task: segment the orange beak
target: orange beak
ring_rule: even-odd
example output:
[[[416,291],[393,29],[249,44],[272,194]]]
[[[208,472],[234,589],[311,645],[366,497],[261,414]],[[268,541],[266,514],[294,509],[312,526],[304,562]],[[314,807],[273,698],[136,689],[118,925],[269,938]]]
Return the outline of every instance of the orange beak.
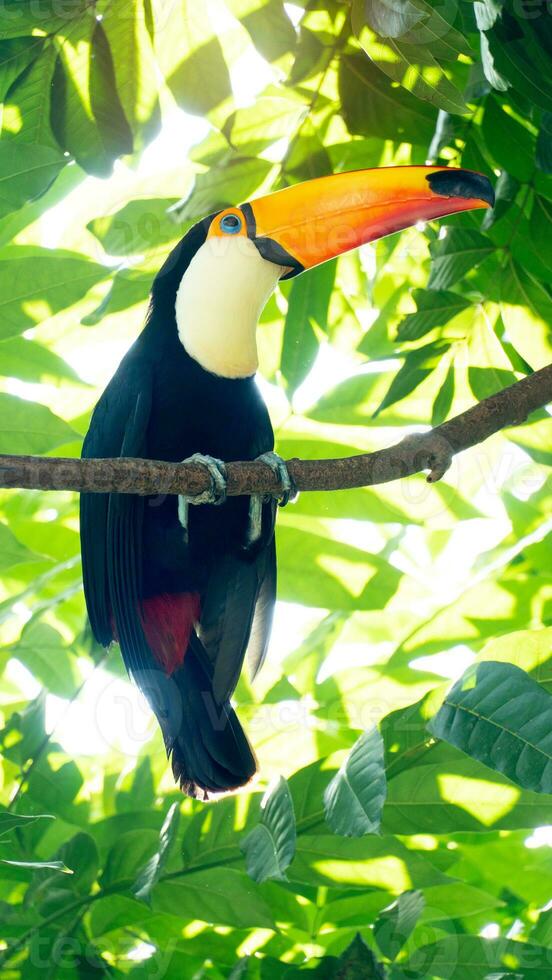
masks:
[[[488,178],[482,174],[462,169],[420,166],[399,166],[342,173],[301,183],[243,205],[241,209],[247,223],[247,233],[266,260],[290,267],[291,271],[282,278],[288,278],[366,243],[410,226],[416,223],[467,210],[492,207],[494,203],[494,193]]]

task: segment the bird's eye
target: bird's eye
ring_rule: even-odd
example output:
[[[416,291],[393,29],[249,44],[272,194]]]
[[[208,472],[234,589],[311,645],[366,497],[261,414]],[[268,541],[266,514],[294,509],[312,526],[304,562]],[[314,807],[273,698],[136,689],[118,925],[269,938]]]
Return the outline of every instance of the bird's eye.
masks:
[[[220,224],[221,230],[229,234],[238,234],[242,227],[242,220],[237,214],[227,214],[222,217]]]

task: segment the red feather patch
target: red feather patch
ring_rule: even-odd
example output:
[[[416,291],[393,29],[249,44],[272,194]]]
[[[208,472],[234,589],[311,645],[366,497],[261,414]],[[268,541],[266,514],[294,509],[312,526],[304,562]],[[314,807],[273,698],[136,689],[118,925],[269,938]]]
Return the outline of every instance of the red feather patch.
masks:
[[[145,599],[142,603],[142,623],[148,644],[158,662],[169,676],[182,665],[188,645],[190,634],[195,624],[200,620],[200,598],[198,593],[181,593],[179,594],[163,594]]]

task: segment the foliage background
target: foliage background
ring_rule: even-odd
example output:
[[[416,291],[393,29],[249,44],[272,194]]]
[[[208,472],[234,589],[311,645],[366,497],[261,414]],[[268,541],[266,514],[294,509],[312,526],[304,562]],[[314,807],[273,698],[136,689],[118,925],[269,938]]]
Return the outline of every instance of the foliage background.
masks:
[[[490,660],[516,664],[551,693],[552,592],[550,570],[550,427],[545,411],[459,458],[443,482],[429,487],[421,477],[375,489],[306,495],[279,516],[279,605],[270,661],[253,687],[243,676],[236,696],[261,760],[261,779],[255,791],[207,808],[182,798],[172,786],[159,738],[123,677],[118,651],[96,649],[85,622],[78,551],[77,499],[69,493],[0,492],[0,660],[2,673],[0,856],[16,862],[54,862],[52,869],[0,863],[1,953],[4,977],[277,978],[311,971],[313,976],[384,976],[360,941],[337,963],[358,932],[391,977],[544,977],[550,975],[552,874],[551,796],[533,791],[457,748],[430,736],[425,726],[450,684],[470,663]],[[93,403],[142,323],[152,276],[188,226],[208,211],[293,182],[345,169],[434,160],[496,174],[497,208],[406,231],[283,285],[264,312],[260,332],[263,383],[283,456],[323,457],[380,448],[422,425],[434,424],[550,361],[552,309],[552,19],[545,3],[516,0],[362,0],[284,4],[276,0],[3,0],[0,11],[0,95],[3,102],[0,176],[0,452],[77,455]],[[326,823],[321,794],[359,734],[377,722],[384,737],[387,792],[379,836],[340,837]],[[295,855],[293,816],[285,782],[277,788],[285,830],[272,868],[288,880],[265,879],[267,864],[241,853],[247,831],[258,825],[261,790],[278,774],[288,778],[296,823]],[[515,730],[515,677],[504,707]],[[383,778],[377,743],[370,759]],[[16,815],[52,815],[26,824]],[[377,916],[405,891],[395,911]]]

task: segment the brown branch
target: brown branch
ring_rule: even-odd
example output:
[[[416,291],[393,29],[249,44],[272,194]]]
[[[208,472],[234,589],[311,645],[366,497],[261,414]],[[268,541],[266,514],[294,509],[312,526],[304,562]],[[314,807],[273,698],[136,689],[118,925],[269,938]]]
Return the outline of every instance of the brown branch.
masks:
[[[531,413],[552,401],[552,364],[482,401],[458,416],[428,432],[409,436],[391,447],[368,454],[336,459],[310,460],[293,459],[288,461],[289,471],[299,491],[347,489],[390,482],[423,471],[429,471],[428,481],[433,482],[443,477],[454,455],[479,443],[503,428],[521,424]],[[136,493],[140,495],[181,494],[193,496],[207,489],[211,483],[202,464],[185,462],[175,464],[152,460],[126,458],[81,460],[64,458],[0,455],[0,487],[25,489]],[[266,464],[256,461],[228,462],[228,494],[277,493],[279,488],[276,478]]]

